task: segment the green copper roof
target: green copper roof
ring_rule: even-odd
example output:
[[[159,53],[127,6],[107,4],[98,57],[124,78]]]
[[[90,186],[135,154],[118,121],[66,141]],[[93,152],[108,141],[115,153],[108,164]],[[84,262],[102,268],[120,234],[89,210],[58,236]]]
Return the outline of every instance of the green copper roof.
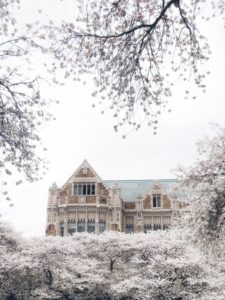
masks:
[[[165,189],[165,192],[169,192],[172,187],[177,181],[176,179],[165,179],[153,180],[149,179],[151,180],[105,180],[103,181],[106,186],[110,188],[115,184],[118,184],[118,186],[121,190],[121,195],[124,201],[127,202],[131,202],[135,201],[138,196],[144,197],[148,192],[155,184],[159,184],[164,191]]]

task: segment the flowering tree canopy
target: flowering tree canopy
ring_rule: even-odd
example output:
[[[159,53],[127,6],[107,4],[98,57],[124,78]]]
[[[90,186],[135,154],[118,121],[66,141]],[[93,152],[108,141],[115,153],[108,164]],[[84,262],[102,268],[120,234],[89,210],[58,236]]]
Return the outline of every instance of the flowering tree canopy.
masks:
[[[32,181],[39,179],[41,175],[39,171],[42,166],[45,167],[45,162],[41,158],[37,156],[35,151],[36,145],[40,140],[38,133],[38,129],[44,120],[51,119],[51,115],[44,111],[44,107],[49,102],[41,95],[40,88],[40,79],[38,75],[32,73],[31,69],[31,53],[37,46],[34,39],[38,38],[39,32],[34,33],[37,28],[33,25],[28,24],[23,26],[17,21],[17,15],[20,11],[20,1],[14,1],[0,0],[0,12],[1,20],[0,35],[1,39],[0,46],[0,58],[1,62],[0,75],[0,174],[3,181],[4,174],[10,175],[15,170],[24,174],[27,180]],[[19,184],[23,180],[21,175],[16,183]],[[7,199],[10,200],[6,191],[3,191]]]
[[[201,89],[205,89],[204,81],[207,71],[201,70],[200,66],[209,56],[209,47],[207,42],[198,30],[198,19],[201,15],[201,11],[206,1],[190,0],[168,0],[156,1],[150,0],[86,1],[77,1],[77,20],[73,23],[65,21],[57,27],[51,20],[48,26],[41,28],[40,24],[25,24],[21,29],[16,18],[21,1],[14,1],[0,0],[0,13],[2,24],[0,31],[1,40],[0,49],[1,68],[0,73],[0,169],[2,173],[11,174],[13,165],[19,172],[24,172],[26,178],[31,181],[40,178],[39,169],[43,161],[35,153],[35,147],[39,140],[38,129],[43,120],[49,119],[50,115],[45,115],[43,107],[48,103],[40,92],[40,78],[28,71],[30,66],[31,50],[37,48],[45,52],[54,54],[56,61],[48,60],[53,67],[47,69],[54,75],[58,67],[65,69],[65,79],[69,76],[80,81],[83,74],[92,74],[95,84],[95,90],[93,96],[99,95],[98,100],[114,111],[115,123],[115,131],[123,124],[128,124],[139,130],[144,119],[151,126],[156,134],[160,114],[167,105],[172,94],[175,77],[174,73],[185,81],[192,78],[194,83]],[[210,6],[213,12],[217,11],[223,15],[224,9],[224,1],[214,1]]]
[[[199,31],[198,18],[206,19],[202,13],[206,1],[192,0],[185,1],[179,0],[164,0],[160,1],[150,0],[126,0],[110,1],[102,0],[98,1],[79,0],[77,21],[73,23],[66,22],[60,27],[56,28],[52,25],[48,27],[49,36],[54,42],[53,46],[55,57],[59,59],[61,68],[65,68],[65,77],[71,76],[79,81],[82,74],[92,74],[95,82],[95,90],[92,95],[102,97],[100,102],[113,109],[116,120],[115,131],[123,124],[129,124],[138,130],[144,119],[151,126],[156,134],[159,115],[168,103],[173,91],[174,82],[179,78],[187,82],[191,80],[197,87],[205,91],[204,79],[209,72],[200,68],[201,64],[209,58],[209,47],[205,38]],[[211,9],[222,14],[224,10],[224,1],[213,1]],[[185,95],[189,97],[190,89],[185,91]]]
[[[52,237],[24,240],[18,236],[1,223],[0,228],[1,241],[0,248],[1,259],[0,266],[0,299],[15,299],[19,297],[27,299],[98,299],[161,299],[223,299],[224,279],[224,257],[220,260],[220,264],[213,264],[215,257],[205,258],[203,252],[190,242],[190,237],[184,229],[172,229],[166,232],[159,231],[146,234],[125,234],[113,232],[109,232],[99,235],[84,233],[77,233],[71,237]],[[111,259],[116,261],[111,269]],[[224,251],[220,254],[224,256]]]
[[[198,146],[199,154],[199,159],[194,166],[188,169],[184,168],[178,168],[178,175],[181,181],[180,184],[180,188],[186,190],[188,199],[190,204],[189,206],[191,212],[188,218],[188,227],[192,229],[192,234],[195,240],[203,242],[204,246],[206,243],[208,248],[210,244],[213,247],[220,245],[219,240],[224,239],[225,219],[225,129],[217,128],[217,135],[213,138],[206,138],[199,142]]]

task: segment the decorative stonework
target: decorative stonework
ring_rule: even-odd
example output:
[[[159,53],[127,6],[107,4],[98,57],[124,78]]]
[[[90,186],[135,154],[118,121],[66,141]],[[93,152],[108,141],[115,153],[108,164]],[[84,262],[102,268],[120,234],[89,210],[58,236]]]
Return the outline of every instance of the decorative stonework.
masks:
[[[146,209],[151,209],[151,200],[152,202],[151,197],[150,195],[147,195],[144,200],[143,203],[143,208]]]
[[[49,190],[47,225],[46,230],[46,235],[66,235],[84,231],[93,232],[98,234],[106,230],[113,230],[127,232],[127,233],[161,229],[166,229],[172,224],[174,212],[171,206],[172,202],[164,187],[169,184],[173,184],[176,180],[166,180],[157,182],[152,180],[146,181],[103,181],[86,160],[80,166],[60,189],[54,183]],[[157,195],[160,206],[153,204],[153,200]]]
[[[163,208],[166,209],[170,209],[171,208],[171,204],[169,199],[168,196],[169,195],[164,194],[163,197]]]
[[[88,168],[85,167],[79,171],[76,175],[75,177],[78,178],[82,177],[83,178],[91,177],[92,178],[96,176],[91,172],[92,171]]]

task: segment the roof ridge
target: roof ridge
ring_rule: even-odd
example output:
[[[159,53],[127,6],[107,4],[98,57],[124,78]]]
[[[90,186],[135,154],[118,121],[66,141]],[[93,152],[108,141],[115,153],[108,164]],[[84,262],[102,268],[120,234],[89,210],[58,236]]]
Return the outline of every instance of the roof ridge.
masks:
[[[102,181],[116,181],[114,182],[119,181],[117,182],[125,181],[123,182],[128,181],[178,181],[178,179],[174,178],[170,178],[172,179],[107,179]]]

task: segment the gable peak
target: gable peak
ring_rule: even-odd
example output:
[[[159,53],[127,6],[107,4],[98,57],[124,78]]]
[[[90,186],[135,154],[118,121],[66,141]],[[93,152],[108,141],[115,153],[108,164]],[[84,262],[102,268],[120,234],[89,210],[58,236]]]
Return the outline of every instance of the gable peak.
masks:
[[[102,181],[99,176],[94,169],[86,159],[85,159],[79,167],[75,172],[73,177],[80,178],[84,177],[84,178],[88,177],[92,177],[96,179],[98,180],[96,181]]]
[[[91,167],[88,161],[86,160],[88,159],[84,159],[84,160],[81,165],[80,168],[87,168],[87,167],[91,168]]]

